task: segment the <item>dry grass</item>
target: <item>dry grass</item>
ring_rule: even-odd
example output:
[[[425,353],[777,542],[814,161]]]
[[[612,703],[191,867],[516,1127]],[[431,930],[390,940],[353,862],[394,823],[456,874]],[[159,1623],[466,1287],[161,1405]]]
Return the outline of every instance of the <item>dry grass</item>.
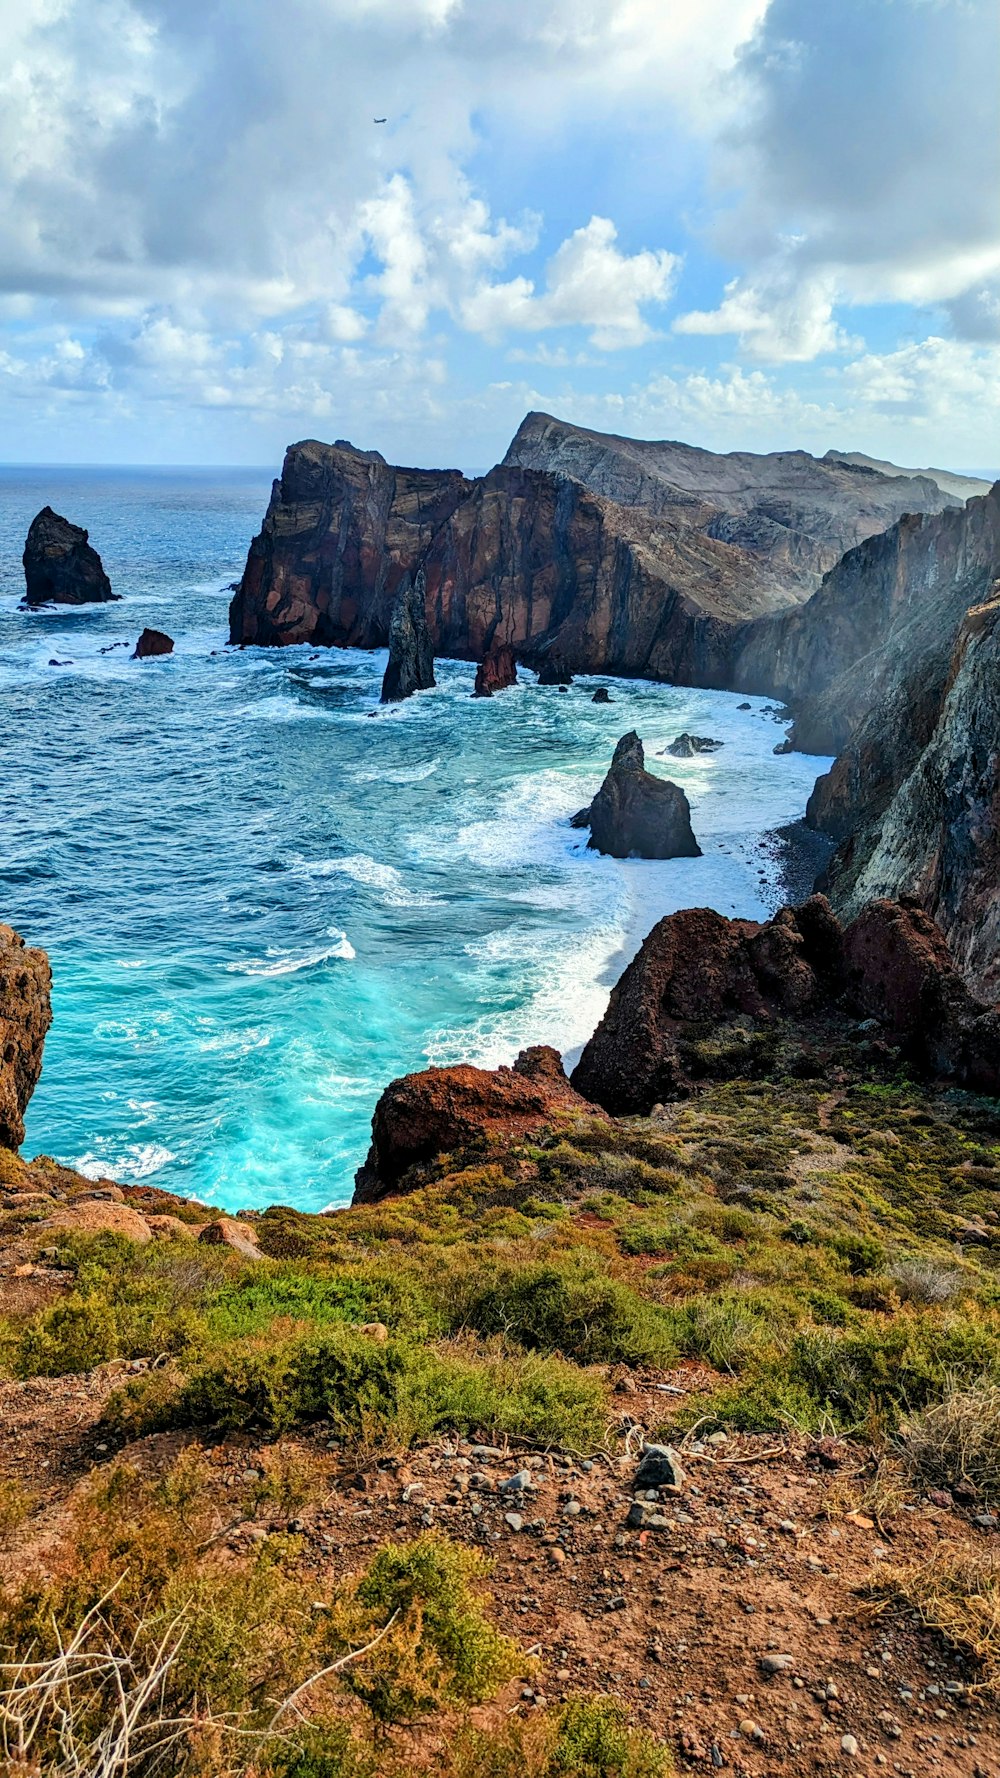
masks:
[[[903,1461],[913,1480],[926,1487],[949,1488],[959,1485],[973,1488],[983,1501],[1000,1500],[1000,1384],[984,1383],[968,1389],[948,1391],[943,1400],[916,1416],[902,1431],[900,1445]]]
[[[875,1571],[869,1592],[880,1601],[901,1603],[917,1614],[924,1626],[940,1633],[954,1650],[974,1658],[980,1667],[983,1686],[994,1692],[1000,1690],[1000,1554],[983,1553],[971,1548],[956,1554],[940,1553],[926,1562],[908,1567],[883,1566]]]
[[[948,1303],[968,1288],[968,1280],[960,1269],[932,1256],[904,1256],[890,1265],[889,1272],[897,1288],[900,1298],[905,1302],[934,1306]]]

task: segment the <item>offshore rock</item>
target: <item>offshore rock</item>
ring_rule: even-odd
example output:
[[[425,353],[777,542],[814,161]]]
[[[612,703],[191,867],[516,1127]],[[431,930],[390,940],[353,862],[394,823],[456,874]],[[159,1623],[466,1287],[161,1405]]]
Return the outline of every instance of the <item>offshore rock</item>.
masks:
[[[131,658],[135,660],[164,656],[173,653],[174,641],[167,633],[146,627],[141,634]]]
[[[0,924],[0,1148],[18,1149],[24,1139],[24,1113],[41,1073],[44,1041],[51,1023],[51,971],[45,951],[26,947],[23,939],[9,926]]]
[[[483,1150],[495,1144],[509,1145],[549,1126],[574,1119],[604,1116],[572,1090],[556,1051],[540,1045],[521,1052],[513,1066],[489,1071],[466,1065],[429,1069],[394,1080],[378,1100],[372,1123],[372,1143],[366,1162],[356,1175],[355,1203],[372,1202],[399,1188],[409,1170],[442,1155],[465,1149]]]
[[[698,1079],[753,1076],[773,1067],[780,1043],[821,1058],[864,1019],[917,1070],[993,1094],[1000,1088],[1000,1011],[975,1000],[958,974],[940,930],[917,905],[874,901],[845,930],[823,896],[814,896],[797,908],[784,908],[768,923],[727,919],[710,909],[687,909],[659,921],[613,990],[607,1013],[586,1047],[571,1079],[574,1089],[617,1115],[647,1111],[658,1101],[685,1096]]]
[[[555,685],[564,689],[573,683],[573,675],[569,668],[560,660],[548,657],[539,664],[537,684],[547,686]]]
[[[608,705],[613,701],[607,688],[605,687],[599,687],[593,694],[591,701],[596,704]]]
[[[98,554],[89,543],[87,530],[73,524],[46,506],[36,515],[29,528],[22,558],[26,582],[25,607],[56,603],[74,605],[117,600]]]
[[[636,731],[630,731],[617,745],[609,771],[592,805],[572,818],[573,827],[590,826],[589,847],[611,856],[659,859],[702,856],[692,830],[688,800],[682,789],[671,781],[658,778],[645,770],[643,745]]]
[[[389,656],[381,691],[381,703],[401,702],[416,691],[432,688],[435,684],[432,647],[427,625],[425,605],[426,597],[425,577],[422,569],[413,577],[407,575],[398,588],[389,628]]]
[[[516,655],[510,644],[493,641],[477,668],[473,696],[485,698],[517,684]]]
[[[725,744],[721,741],[711,738],[698,736],[685,732],[675,738],[663,751],[671,756],[686,758],[717,751]]]

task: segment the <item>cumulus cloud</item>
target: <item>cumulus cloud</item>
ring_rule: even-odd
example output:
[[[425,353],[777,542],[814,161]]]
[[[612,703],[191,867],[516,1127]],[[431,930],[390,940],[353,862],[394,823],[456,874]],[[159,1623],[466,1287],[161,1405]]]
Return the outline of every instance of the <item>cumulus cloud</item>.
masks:
[[[712,230],[715,244],[746,267],[715,311],[691,313],[677,321],[679,331],[735,334],[750,353],[777,361],[805,359],[844,346],[833,306],[890,302],[949,306],[955,328],[978,338],[995,311],[976,296],[1000,274],[1000,131],[997,127],[996,70],[1000,63],[1000,11],[993,0],[841,0],[837,7],[817,6],[814,0],[774,0],[738,58],[732,78],[742,97],[740,120],[730,124],[718,146],[716,169],[720,187],[729,193]]]
[[[522,276],[504,283],[483,284],[461,304],[460,315],[467,328],[495,337],[509,331],[537,331],[550,328],[582,326],[590,330],[591,343],[604,350],[640,344],[653,335],[643,311],[645,305],[663,303],[671,293],[680,258],[665,250],[642,250],[632,255],[623,254],[616,245],[617,232],[612,220],[595,216],[565,240],[547,264],[544,291],[536,292],[533,282]]]

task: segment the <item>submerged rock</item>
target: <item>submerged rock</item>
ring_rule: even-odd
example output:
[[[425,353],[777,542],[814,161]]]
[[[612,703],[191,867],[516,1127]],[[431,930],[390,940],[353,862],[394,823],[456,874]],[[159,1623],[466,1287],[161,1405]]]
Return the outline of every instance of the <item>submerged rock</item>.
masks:
[[[389,658],[382,685],[381,703],[402,701],[418,690],[431,689],[435,684],[432,646],[427,626],[425,577],[422,569],[413,577],[407,575],[400,584],[393,609],[389,631]]]
[[[51,1022],[51,971],[45,951],[27,947],[20,935],[7,925],[0,924],[0,1148],[18,1149],[24,1139],[24,1113],[41,1073],[44,1041]]]
[[[609,771],[593,803],[572,818],[573,827],[590,827],[589,847],[608,855],[623,858],[632,856],[654,859],[702,856],[692,830],[688,800],[682,789],[671,781],[658,778],[645,770],[643,745],[636,731],[630,731],[617,745]]]
[[[489,697],[497,692],[517,684],[516,658],[514,649],[507,643],[493,642],[477,667],[473,697]]]
[[[141,634],[131,658],[137,660],[172,654],[174,646],[173,639],[165,633],[146,627]]]
[[[693,757],[700,754],[715,752],[725,744],[721,741],[684,732],[678,736],[662,752],[677,757]]]
[[[46,506],[36,515],[29,528],[22,557],[27,590],[23,602],[26,607],[55,603],[76,605],[117,600],[98,553],[89,543],[87,530],[73,524]]]
[[[599,687],[594,693],[591,701],[596,704],[609,704],[613,701],[607,688],[603,687]]]
[[[446,1153],[467,1148],[484,1149],[494,1142],[508,1145],[566,1118],[604,1116],[572,1090],[557,1053],[544,1045],[522,1051],[513,1066],[490,1071],[467,1065],[429,1069],[397,1079],[381,1095],[372,1120],[372,1143],[366,1162],[356,1175],[355,1203],[373,1202],[398,1187],[410,1168]]]

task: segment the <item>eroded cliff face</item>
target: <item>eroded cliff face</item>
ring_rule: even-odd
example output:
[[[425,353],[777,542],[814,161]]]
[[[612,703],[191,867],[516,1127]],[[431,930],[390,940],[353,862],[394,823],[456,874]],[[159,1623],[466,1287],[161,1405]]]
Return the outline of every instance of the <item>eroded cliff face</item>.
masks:
[[[231,610],[231,639],[237,643],[384,646],[396,587],[403,576],[425,569],[428,625],[435,653],[479,661],[494,645],[507,645],[533,667],[555,657],[568,672],[605,672],[719,686],[732,684],[732,659],[739,626],[808,597],[824,568],[858,537],[891,523],[909,506],[937,510],[951,498],[929,481],[884,477],[868,469],[819,463],[804,453],[722,457],[679,445],[656,445],[606,437],[539,416],[528,416],[502,465],[472,482],[457,473],[393,468],[377,453],[308,441],[291,447]]]

